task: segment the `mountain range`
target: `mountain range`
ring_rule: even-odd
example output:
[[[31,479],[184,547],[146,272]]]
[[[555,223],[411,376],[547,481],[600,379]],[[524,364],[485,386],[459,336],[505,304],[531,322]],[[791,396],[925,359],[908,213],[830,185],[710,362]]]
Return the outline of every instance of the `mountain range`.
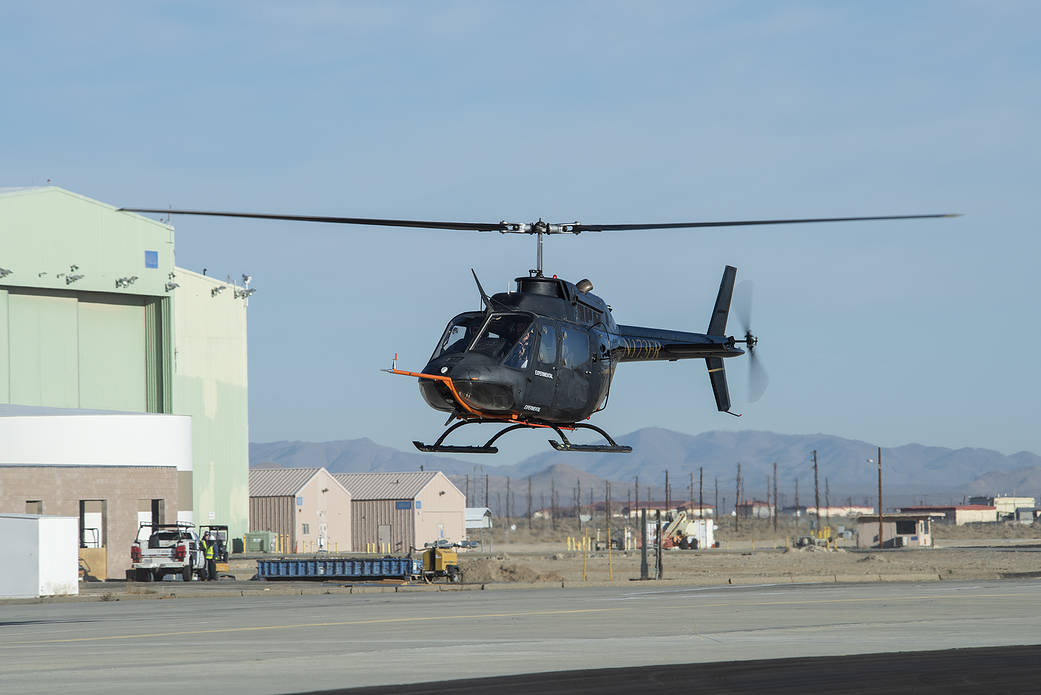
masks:
[[[634,479],[639,475],[641,499],[664,498],[665,472],[669,471],[671,497],[678,500],[701,494],[706,504],[732,502],[736,493],[737,463],[741,464],[744,498],[765,498],[775,462],[781,503],[793,504],[797,485],[800,504],[812,504],[814,492],[813,451],[817,453],[820,502],[875,504],[877,489],[876,447],[870,443],[824,434],[788,435],[762,431],[712,431],[691,435],[660,428],[643,428],[618,439],[634,448],[631,454],[541,452],[513,465],[496,466],[485,460],[467,460],[401,451],[364,439],[323,442],[288,441],[250,444],[250,466],[323,467],[334,473],[420,470],[441,470],[469,495],[470,506],[483,506],[485,497],[498,515],[505,512],[507,484],[511,510],[526,511],[529,476],[534,507],[548,506],[554,489],[558,504],[571,506],[580,487],[583,501],[604,500],[608,480],[615,503],[634,494]],[[881,450],[885,507],[915,503],[960,503],[969,495],[1014,494],[1028,496],[1041,494],[1041,456],[1026,451],[1008,455],[992,450],[976,448],[954,449],[911,444]],[[698,491],[699,475],[703,476],[702,494]]]

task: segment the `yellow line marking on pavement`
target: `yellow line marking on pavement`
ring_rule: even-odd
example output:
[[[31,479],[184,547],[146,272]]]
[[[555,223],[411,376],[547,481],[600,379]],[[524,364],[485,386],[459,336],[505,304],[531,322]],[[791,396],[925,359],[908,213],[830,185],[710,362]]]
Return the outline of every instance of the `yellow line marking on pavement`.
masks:
[[[388,618],[331,622],[304,623],[296,624],[222,628],[183,631],[90,637],[68,638],[8,643],[0,646],[5,647],[46,644],[120,640],[209,634],[321,627],[397,623],[406,622],[411,623],[427,621],[460,620],[488,618],[520,617],[593,613],[624,610],[620,608],[597,608],[595,609],[574,609],[535,611],[508,613],[491,613],[464,615]]]

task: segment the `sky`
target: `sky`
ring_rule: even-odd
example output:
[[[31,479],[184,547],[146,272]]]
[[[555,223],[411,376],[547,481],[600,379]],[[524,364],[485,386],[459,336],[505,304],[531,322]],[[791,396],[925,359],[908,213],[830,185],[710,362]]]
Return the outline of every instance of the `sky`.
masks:
[[[749,404],[742,358],[726,363],[739,420],[716,412],[703,362],[624,364],[617,371],[608,408],[592,421],[616,435],[655,425],[693,434],[718,428],[833,434],[893,447],[905,443],[1041,452],[1037,208],[1041,110],[1041,6],[1031,2],[273,2],[48,2],[0,4],[0,57],[5,69],[0,135],[0,186],[56,185],[113,205],[464,221],[646,222],[963,212],[945,220],[587,234],[546,239],[545,270],[573,281],[589,277],[620,323],[704,332],[725,264],[756,284],[753,326],[771,383],[763,399]],[[413,381],[379,372],[398,354],[398,367],[419,370],[453,314],[480,307],[471,267],[489,290],[503,290],[535,264],[535,240],[525,236],[175,217],[177,265],[220,277],[250,274],[257,289],[248,306],[251,441],[369,439],[401,449],[439,435],[445,417],[424,404]],[[497,463],[512,463],[547,446],[542,435],[523,433],[504,439]]]

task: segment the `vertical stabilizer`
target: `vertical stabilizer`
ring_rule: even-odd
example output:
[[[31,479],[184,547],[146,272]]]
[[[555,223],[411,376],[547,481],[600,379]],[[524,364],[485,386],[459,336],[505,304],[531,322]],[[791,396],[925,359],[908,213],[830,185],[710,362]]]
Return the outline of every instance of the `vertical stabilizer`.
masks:
[[[707,334],[713,336],[724,336],[735,282],[737,269],[732,266],[726,266],[720,286],[708,329]]]

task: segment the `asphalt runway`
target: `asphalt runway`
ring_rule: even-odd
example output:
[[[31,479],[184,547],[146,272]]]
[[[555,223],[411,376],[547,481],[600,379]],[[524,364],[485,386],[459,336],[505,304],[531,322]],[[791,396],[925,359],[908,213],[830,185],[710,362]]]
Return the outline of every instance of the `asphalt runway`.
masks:
[[[322,595],[0,604],[0,680],[6,693],[106,693],[129,687],[153,693],[203,689],[223,693],[286,693],[552,672],[559,681],[572,671],[623,667],[608,683],[672,683],[645,679],[669,671],[681,683],[699,673],[754,674],[753,662],[766,659],[797,659],[766,671],[800,673],[795,666],[806,658],[1041,644],[1041,582],[1032,579],[987,582],[834,584],[742,587],[685,587],[649,582],[596,588]],[[971,673],[990,673],[978,665],[1018,663],[1017,651],[1008,649],[958,657],[934,656],[931,667],[963,684]],[[868,667],[853,659],[823,659],[830,677],[857,684],[857,669],[882,672],[885,663],[901,658],[911,674],[925,668],[925,654],[864,658]],[[527,683],[528,692],[549,691],[553,676],[543,676],[543,687]],[[746,664],[719,663],[684,672],[681,665],[738,661]],[[443,684],[440,691],[476,692],[459,685]],[[1036,669],[1038,649],[1028,663]]]

